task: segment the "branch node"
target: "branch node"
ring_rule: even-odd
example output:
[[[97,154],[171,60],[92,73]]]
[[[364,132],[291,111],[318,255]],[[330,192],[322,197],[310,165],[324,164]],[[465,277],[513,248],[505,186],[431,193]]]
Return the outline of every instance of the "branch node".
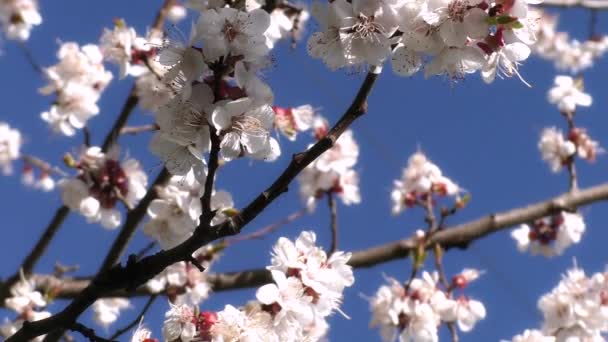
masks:
[[[188,261],[194,266],[202,273],[206,270],[204,266],[195,258],[191,255],[190,255],[187,260]]]

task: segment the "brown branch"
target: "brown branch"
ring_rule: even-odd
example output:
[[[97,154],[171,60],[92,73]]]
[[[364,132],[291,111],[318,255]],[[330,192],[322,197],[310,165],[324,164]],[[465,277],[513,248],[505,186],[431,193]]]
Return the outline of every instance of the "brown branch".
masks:
[[[330,247],[327,254],[329,256],[333,254],[337,250],[338,240],[338,234],[337,211],[337,207],[335,198],[331,192],[327,192],[328,201],[328,205],[330,213],[330,222],[331,242]]]
[[[118,265],[98,274],[84,290],[66,307],[60,312],[48,318],[25,325],[16,333],[6,340],[7,342],[28,341],[33,338],[51,332],[56,333],[72,325],[81,314],[100,297],[119,289],[134,290],[175,262],[182,261],[187,261],[196,250],[205,245],[216,240],[239,233],[242,228],[259,214],[281,194],[285,192],[293,179],[308,165],[323,153],[332,147],[341,134],[358,118],[366,112],[367,106],[367,98],[378,76],[378,73],[370,72],[366,77],[351,105],[324,138],[320,140],[307,151],[294,155],[289,165],[270,187],[255,199],[236,216],[217,226],[199,225],[193,235],[181,244],[172,249],[161,251],[151,256],[146,257],[139,261],[135,260],[135,256],[131,257],[125,266]]]
[[[575,193],[565,193],[554,198],[541,202],[534,203],[527,206],[513,209],[504,212],[488,215],[479,219],[440,230],[432,236],[427,246],[431,249],[434,244],[439,243],[447,249],[455,247],[465,247],[472,242],[498,231],[547,216],[556,210],[576,208],[608,199],[608,183],[598,185],[580,190]],[[408,238],[354,252],[348,264],[355,268],[365,268],[370,267],[397,259],[407,258],[412,250],[416,245],[414,238]],[[238,272],[232,272],[217,274],[209,274],[207,278],[214,292],[218,292],[260,286],[272,281],[270,274],[266,269],[254,269]],[[44,275],[35,275],[31,279],[39,290],[47,293],[52,289],[56,298],[70,299],[76,297],[90,285],[90,278],[74,278],[58,279],[52,276]],[[132,292],[128,293],[122,289],[115,287],[102,294],[106,297],[129,296],[147,296],[152,295],[145,287],[141,287]]]
[[[146,313],[152,305],[156,299],[158,295],[152,295],[148,300],[142,309],[139,315],[127,325],[126,326],[122,328],[117,330],[110,338],[111,340],[115,340],[116,339],[137,325],[143,318]]]
[[[216,213],[211,211],[211,200],[215,179],[216,172],[219,166],[219,156],[221,139],[220,138],[217,131],[213,125],[209,125],[211,145],[208,164],[209,164],[207,176],[204,185],[204,192],[200,199],[201,203],[202,212],[200,217],[200,221],[202,225],[210,226],[209,225]]]

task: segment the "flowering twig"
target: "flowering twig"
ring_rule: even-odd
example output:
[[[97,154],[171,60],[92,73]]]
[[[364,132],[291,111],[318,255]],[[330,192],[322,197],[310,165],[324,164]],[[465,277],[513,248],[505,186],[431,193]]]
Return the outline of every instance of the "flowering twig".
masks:
[[[130,322],[129,324],[122,328],[118,329],[115,333],[111,335],[110,340],[114,340],[130,330],[134,327],[141,322],[144,316],[158,297],[157,295],[153,295],[148,298],[146,303],[137,317]]]
[[[21,265],[20,269],[23,269],[24,274],[29,274],[34,267],[41,256],[43,255],[54,236],[61,226],[70,211],[68,207],[64,205],[57,209],[51,221],[38,241]],[[105,138],[102,147],[104,152],[112,145],[119,133],[126,123],[128,118],[138,102],[138,98],[136,94],[136,87],[133,86],[125,102],[121,111],[112,128]],[[152,28],[158,30],[162,28],[168,9],[176,3],[176,0],[165,0],[161,8],[155,17]],[[10,287],[16,283],[19,279],[19,272],[15,272],[4,284],[0,289],[0,302],[4,302],[4,298],[9,294]],[[30,51],[25,49],[26,55],[29,58],[27,54]]]
[[[58,175],[62,177],[66,177],[69,175],[59,168],[50,164],[43,160],[37,157],[30,155],[24,155],[22,158],[25,163],[37,167],[40,171],[49,173],[53,173]]]
[[[335,198],[332,193],[333,192],[328,192],[327,195],[328,205],[330,213],[330,221],[331,243],[327,255],[330,256],[336,251],[338,243],[338,234],[337,211],[337,207]]]
[[[24,326],[7,340],[7,342],[26,341],[54,330],[58,331],[73,324],[82,313],[99,298],[114,291],[122,289],[135,289],[175,262],[187,260],[198,248],[216,240],[239,233],[243,227],[251,221],[279,196],[286,191],[289,184],[303,169],[323,153],[332,147],[341,134],[358,118],[367,111],[367,99],[379,74],[379,70],[375,69],[368,73],[352,103],[328,134],[304,152],[294,155],[288,166],[269,188],[264,191],[238,214],[219,225],[211,227],[202,222],[196,229],[193,235],[181,244],[172,249],[162,251],[138,261],[133,256],[125,266],[119,265],[100,273],[75,299],[60,312],[48,318],[33,322]]]
[[[307,213],[307,209],[303,208],[289,215],[281,220],[266,226],[255,231],[247,234],[230,237],[224,240],[226,246],[233,244],[237,242],[249,240],[259,239],[277,230],[283,226],[289,224],[293,222]]]

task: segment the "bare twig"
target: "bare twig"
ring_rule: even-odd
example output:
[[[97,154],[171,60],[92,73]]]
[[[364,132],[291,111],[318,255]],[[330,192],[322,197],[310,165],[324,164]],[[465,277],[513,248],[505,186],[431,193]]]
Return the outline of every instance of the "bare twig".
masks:
[[[132,321],[129,324],[122,328],[117,330],[109,339],[114,340],[130,330],[138,324],[140,323],[143,318],[158,296],[156,295],[151,295],[148,300],[142,309],[139,315]]]
[[[156,124],[146,124],[148,125],[132,126],[127,126],[122,128],[120,132],[121,135],[127,134],[134,135],[143,132],[147,132],[156,131],[160,129],[158,125]]]
[[[136,254],[136,259],[139,260],[142,258],[151,250],[156,246],[156,241],[153,241],[149,243],[137,253]]]
[[[225,239],[224,242],[227,246],[233,244],[237,242],[249,240],[259,239],[277,230],[283,226],[293,222],[304,215],[308,211],[304,208],[303,208],[289,215],[281,220],[266,226],[248,234],[239,235]]]
[[[89,128],[86,126],[85,125],[82,129],[83,135],[83,140],[84,146],[89,147],[91,146],[91,134]]]

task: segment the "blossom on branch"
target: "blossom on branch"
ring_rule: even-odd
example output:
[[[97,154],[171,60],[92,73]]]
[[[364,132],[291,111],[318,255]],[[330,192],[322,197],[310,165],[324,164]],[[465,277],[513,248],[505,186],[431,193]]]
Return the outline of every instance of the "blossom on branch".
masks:
[[[0,169],[3,174],[7,175],[12,173],[13,169],[12,162],[19,158],[20,158],[20,151],[22,143],[22,137],[20,131],[10,127],[6,122],[0,122]]]
[[[41,118],[48,123],[53,131],[68,136],[73,136],[77,129],[82,129],[90,118],[98,114],[100,110],[97,104],[101,94],[112,78],[112,74],[104,69],[103,56],[98,46],[90,44],[81,47],[73,42],[67,42],[62,44],[57,54],[58,64],[44,69],[44,74],[50,83],[39,90],[44,95],[56,94],[56,98],[48,111],[41,113]]]
[[[30,33],[34,26],[39,26],[42,22],[42,18],[38,10],[38,4],[37,0],[6,0],[0,2],[0,25],[7,39],[25,41],[29,39]]]
[[[143,171],[139,162],[134,159],[128,159],[122,162],[118,161],[118,149],[113,149],[108,153],[103,153],[99,147],[90,147],[82,151],[79,161],[70,161],[71,166],[79,172],[75,178],[61,180],[59,184],[62,192],[62,201],[72,210],[80,212],[90,222],[100,222],[104,228],[111,229],[117,228],[123,219],[121,213],[116,207],[117,202],[122,202],[130,209],[146,194],[147,176]]]
[[[522,252],[530,250],[532,254],[541,254],[547,257],[562,255],[566,248],[574,244],[579,243],[586,228],[583,218],[580,214],[562,211],[560,213],[537,220],[531,225],[523,224],[517,229],[513,230],[511,234],[512,238],[516,241],[518,250]]]
[[[361,202],[361,198],[359,190],[359,176],[356,170],[353,169],[358,159],[359,153],[359,146],[354,138],[352,130],[347,130],[337,139],[332,148],[328,150],[305,168],[298,177],[300,185],[300,195],[305,202],[309,210],[313,210],[316,206],[316,201],[321,198],[327,193],[333,193],[337,194],[345,205],[357,204]],[[313,127],[316,139],[322,139],[327,133],[329,129],[327,121],[320,117],[318,117],[314,120]]]
[[[443,197],[448,196],[455,197],[456,202],[460,201],[461,188],[450,179],[444,176],[438,166],[433,163],[421,152],[417,152],[409,158],[407,167],[403,170],[401,179],[394,181],[394,187],[391,196],[393,202],[392,213],[395,215],[400,213],[406,209],[415,206],[421,201],[427,201],[429,196],[438,196]]]

